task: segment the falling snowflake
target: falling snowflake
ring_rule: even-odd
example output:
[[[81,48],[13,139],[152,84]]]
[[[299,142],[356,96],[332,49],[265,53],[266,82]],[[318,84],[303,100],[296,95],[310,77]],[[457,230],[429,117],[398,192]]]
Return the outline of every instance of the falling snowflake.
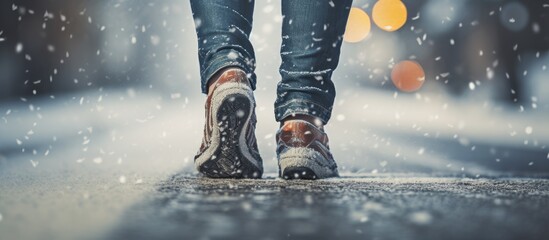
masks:
[[[475,83],[471,82],[469,82],[469,89],[471,90],[475,90],[476,86],[475,87]]]
[[[38,161],[35,161],[31,159],[30,161],[33,167],[37,167],[39,163]]]
[[[126,179],[127,180],[125,176],[123,175],[119,177],[119,182],[123,184],[126,183]]]
[[[93,162],[97,164],[101,164],[103,161],[103,159],[99,157],[96,158],[95,159],[94,157]]]
[[[528,135],[532,134],[533,132],[533,128],[531,126],[527,126],[525,129],[525,133]]]
[[[17,43],[16,47],[15,48],[16,53],[21,53],[23,50],[23,44],[21,43]]]

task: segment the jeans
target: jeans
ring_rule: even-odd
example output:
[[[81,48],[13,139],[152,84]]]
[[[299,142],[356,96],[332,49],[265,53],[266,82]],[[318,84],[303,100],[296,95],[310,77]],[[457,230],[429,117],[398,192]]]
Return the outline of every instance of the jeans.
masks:
[[[281,79],[277,87],[277,98],[275,102],[275,119],[280,122],[287,117],[297,115],[306,115],[320,118],[325,125],[329,121],[331,114],[336,93],[331,77],[338,64],[341,45],[352,0],[282,0],[282,44],[280,54],[282,59],[282,63],[279,69]],[[249,36],[252,29],[254,0],[190,0],[198,38],[199,57],[202,86],[202,92],[207,93],[208,80],[219,71],[228,67],[237,67],[243,69],[248,75],[252,89],[256,89],[255,60],[255,55],[253,47],[249,40]]]

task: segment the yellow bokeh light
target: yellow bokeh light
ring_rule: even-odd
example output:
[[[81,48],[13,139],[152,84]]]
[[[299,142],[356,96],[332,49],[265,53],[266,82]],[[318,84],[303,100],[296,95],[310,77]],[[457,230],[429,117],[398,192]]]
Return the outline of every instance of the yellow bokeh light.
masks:
[[[393,67],[391,74],[391,78],[395,86],[402,91],[407,92],[412,92],[416,91],[421,88],[425,81],[425,73],[421,65],[414,61],[406,60],[400,62]]]
[[[390,32],[395,31],[399,29],[406,23],[407,17],[407,9],[403,2],[399,0],[379,0],[374,6],[372,16],[374,23],[380,28],[386,31]]]
[[[346,29],[344,36],[344,40],[347,42],[354,43],[359,42],[363,40],[367,37],[370,32],[371,26],[371,22],[369,16],[361,9],[356,7],[352,7],[350,11],[349,17],[347,22]]]

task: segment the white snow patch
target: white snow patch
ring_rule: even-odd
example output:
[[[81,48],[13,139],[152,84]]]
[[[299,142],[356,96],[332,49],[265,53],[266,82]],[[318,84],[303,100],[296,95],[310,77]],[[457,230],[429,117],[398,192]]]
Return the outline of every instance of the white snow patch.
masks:
[[[431,218],[433,218],[431,214],[425,211],[417,211],[419,212],[415,212],[409,215],[409,220],[413,223],[420,225],[426,225],[431,223],[433,219]]]
[[[238,58],[238,54],[236,52],[232,51],[228,53],[227,57],[232,60],[234,60]]]

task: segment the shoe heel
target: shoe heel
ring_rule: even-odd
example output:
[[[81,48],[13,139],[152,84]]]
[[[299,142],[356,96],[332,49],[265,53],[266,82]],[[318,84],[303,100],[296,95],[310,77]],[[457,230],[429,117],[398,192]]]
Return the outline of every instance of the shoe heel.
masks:
[[[218,146],[214,154],[199,167],[199,171],[206,176],[213,178],[261,178],[263,170],[251,161],[262,161],[259,159],[255,159],[251,156],[249,148],[246,141],[246,135],[253,112],[254,102],[248,95],[241,93],[232,93],[225,96],[218,106],[215,117],[217,126],[219,130]]]

